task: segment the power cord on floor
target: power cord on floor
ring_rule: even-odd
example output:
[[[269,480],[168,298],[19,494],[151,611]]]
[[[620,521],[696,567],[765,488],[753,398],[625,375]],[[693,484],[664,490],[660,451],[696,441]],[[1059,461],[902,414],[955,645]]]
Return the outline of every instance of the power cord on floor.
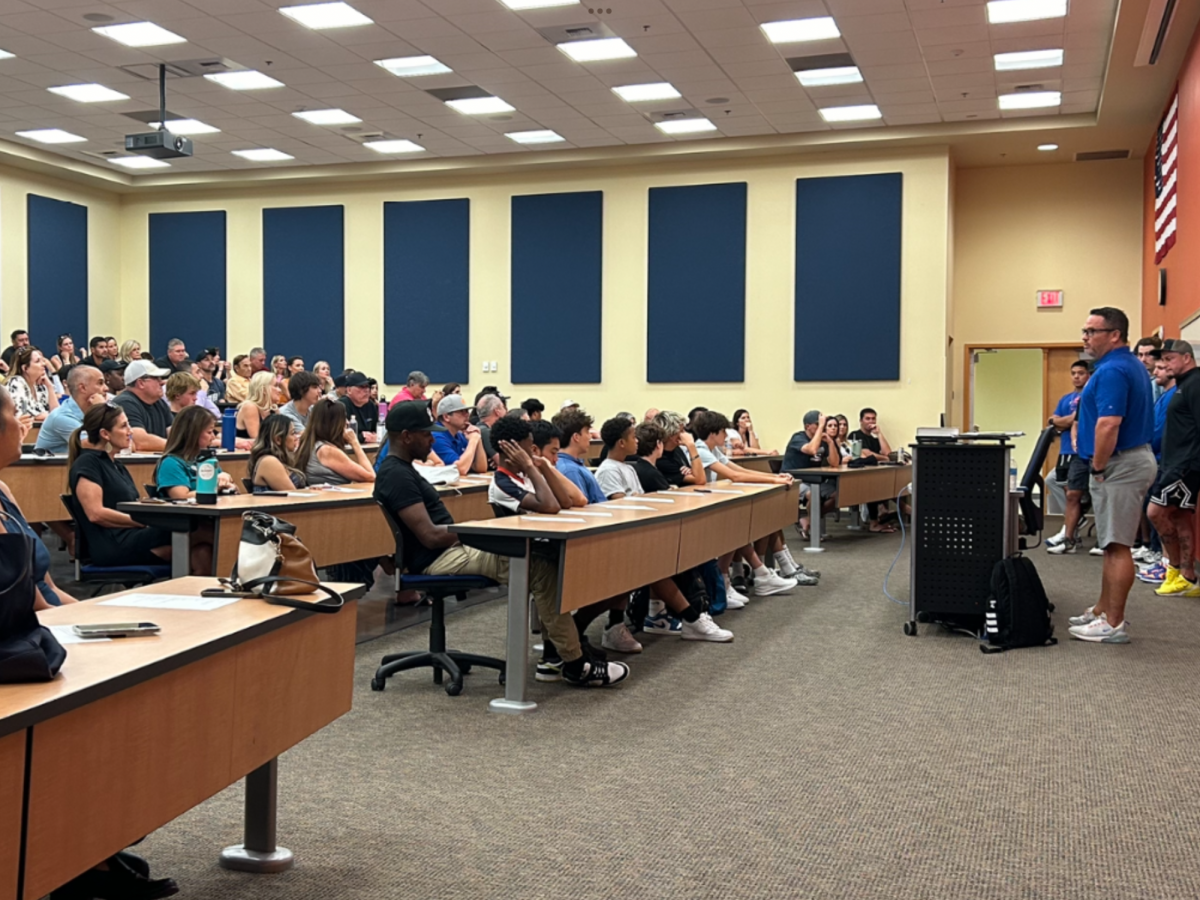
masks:
[[[902,601],[893,596],[888,589],[888,585],[893,569],[903,553],[906,541],[906,530],[903,515],[900,511],[900,499],[907,492],[910,496],[912,492],[911,482],[898,492],[896,499],[898,518],[900,523],[902,536],[901,544],[894,559],[885,576],[883,584],[883,593],[894,603],[904,606],[909,605],[906,601]]]

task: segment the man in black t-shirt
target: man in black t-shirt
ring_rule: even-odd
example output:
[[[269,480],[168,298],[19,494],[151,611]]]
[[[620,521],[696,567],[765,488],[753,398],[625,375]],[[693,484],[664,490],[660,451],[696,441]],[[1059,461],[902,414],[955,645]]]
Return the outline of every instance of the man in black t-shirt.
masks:
[[[662,456],[664,445],[664,433],[662,428],[652,422],[644,422],[636,426],[635,433],[638,444],[636,456],[627,457],[625,462],[632,466],[644,491],[648,493],[670,490],[671,484],[657,467],[657,462]]]
[[[865,408],[860,411],[860,428],[846,436],[851,441],[860,441],[862,446],[860,458],[867,459],[874,459],[880,462],[887,462],[892,452],[891,448],[878,423],[876,410],[870,408]],[[887,506],[886,502],[870,502],[866,504],[869,522],[868,531],[880,533],[893,533],[896,528],[879,523],[880,511]]]
[[[689,484],[704,485],[707,478],[695,444],[695,440],[692,434],[686,430],[686,421],[679,413],[669,410],[661,410],[652,421],[663,430],[663,454],[657,461],[656,466],[671,486],[680,487]]]
[[[166,437],[174,416],[167,401],[163,397],[163,379],[170,374],[167,370],[156,367],[152,362],[137,359],[126,367],[124,377],[126,389],[117,395],[113,401],[126,412],[133,437],[133,450],[140,452],[161,452],[166,446]]]
[[[346,409],[348,422],[356,423],[360,441],[372,444],[378,440],[379,422],[379,407],[370,397],[370,379],[361,372],[353,372],[346,376],[346,395],[339,400]]]
[[[413,462],[426,460],[433,445],[433,432],[445,430],[434,421],[429,405],[421,401],[404,401],[390,408],[386,422],[389,454],[380,467],[374,487],[374,498],[395,514],[403,540],[405,570],[432,575],[481,575],[501,583],[508,583],[509,559],[460,544],[457,536],[446,528],[454,522],[435,488],[414,469]],[[611,678],[607,663],[584,655],[572,616],[559,612],[556,563],[540,556],[529,556],[529,588],[542,621],[563,662],[562,677],[571,684],[590,687],[612,685],[628,674],[625,666],[614,665]],[[530,465],[530,471],[519,473],[535,481],[541,477],[539,467]],[[527,602],[523,596],[513,602]]]

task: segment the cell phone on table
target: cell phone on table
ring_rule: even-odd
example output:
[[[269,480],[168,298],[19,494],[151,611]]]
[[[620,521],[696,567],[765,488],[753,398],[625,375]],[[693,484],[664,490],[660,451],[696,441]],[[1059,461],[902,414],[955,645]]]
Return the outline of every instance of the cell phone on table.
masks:
[[[112,638],[156,635],[160,632],[160,628],[157,624],[149,622],[128,622],[124,623],[109,623],[77,624],[73,626],[74,633],[81,638],[97,638],[101,637]]]

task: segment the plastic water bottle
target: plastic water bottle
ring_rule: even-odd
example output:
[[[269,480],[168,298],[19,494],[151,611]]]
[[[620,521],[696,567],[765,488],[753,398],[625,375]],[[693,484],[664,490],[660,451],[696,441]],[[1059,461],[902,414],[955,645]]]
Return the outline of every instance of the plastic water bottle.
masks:
[[[1016,491],[1018,487],[1018,471],[1016,467],[1012,466],[1009,471],[1010,479],[1010,491]]]
[[[378,402],[379,414],[379,422],[381,423],[385,422],[389,408],[389,404],[386,399],[382,399]]]
[[[198,460],[196,498],[197,504],[210,505],[215,505],[217,501],[219,468],[214,451],[210,450],[201,454]]]
[[[222,450],[231,451],[235,449],[236,431],[236,420],[237,414],[235,409],[225,409],[223,415],[221,433],[221,440]]]

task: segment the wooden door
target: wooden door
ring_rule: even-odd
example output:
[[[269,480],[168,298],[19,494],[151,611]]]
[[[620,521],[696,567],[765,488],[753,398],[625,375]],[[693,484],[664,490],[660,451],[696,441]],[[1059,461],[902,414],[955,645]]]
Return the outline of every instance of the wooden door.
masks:
[[[1080,350],[1072,348],[1045,348],[1044,353],[1044,376],[1043,380],[1044,396],[1044,416],[1043,421],[1047,421],[1063,395],[1073,390],[1070,374],[1071,365],[1080,358]],[[1057,460],[1057,449],[1048,454],[1043,470],[1043,476],[1054,466]]]

